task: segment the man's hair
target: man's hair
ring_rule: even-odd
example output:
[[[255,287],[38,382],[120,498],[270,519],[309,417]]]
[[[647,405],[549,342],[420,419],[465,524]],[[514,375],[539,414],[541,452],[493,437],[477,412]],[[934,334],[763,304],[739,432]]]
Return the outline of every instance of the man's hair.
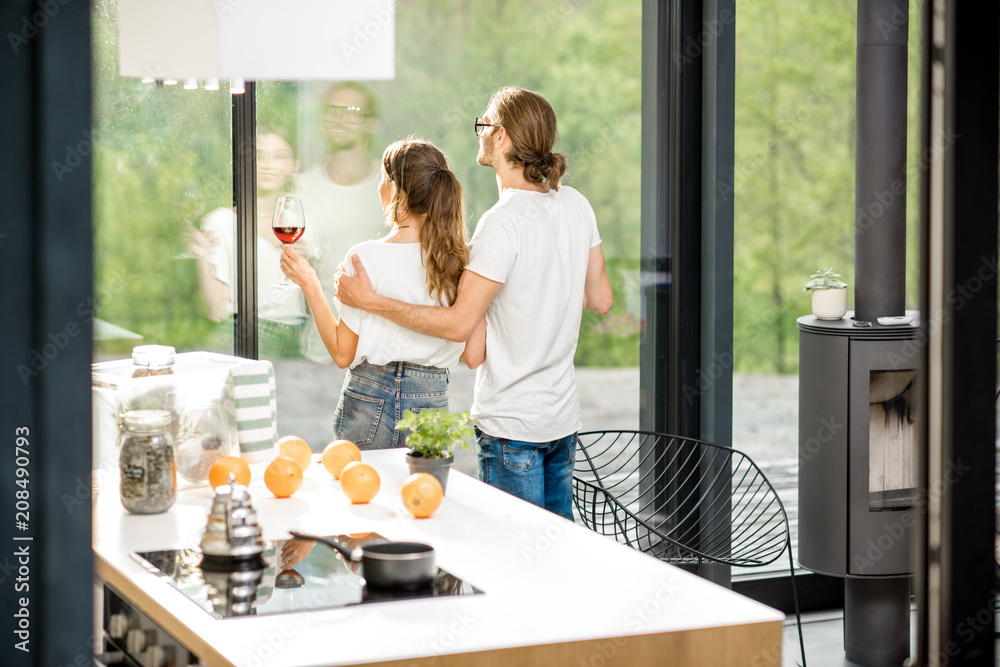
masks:
[[[491,124],[504,128],[511,140],[511,149],[504,157],[514,165],[522,167],[527,181],[555,190],[559,188],[561,178],[566,172],[566,159],[563,154],[550,152],[557,138],[556,116],[550,104],[536,92],[517,87],[500,88],[492,97],[489,105],[492,110]]]

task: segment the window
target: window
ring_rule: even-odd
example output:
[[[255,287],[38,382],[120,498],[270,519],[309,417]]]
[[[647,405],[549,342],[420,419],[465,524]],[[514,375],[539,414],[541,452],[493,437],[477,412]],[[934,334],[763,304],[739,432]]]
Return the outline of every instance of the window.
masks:
[[[294,192],[304,199],[307,231],[295,247],[311,259],[331,297],[333,271],[354,243],[385,233],[377,188],[380,152],[393,140],[413,134],[432,141],[444,151],[464,188],[469,230],[498,197],[493,172],[476,164],[477,143],[471,126],[497,88],[510,84],[538,90],[554,106],[559,122],[558,151],[568,155],[569,172],[564,181],[586,194],[595,210],[617,303],[606,317],[585,313],[576,357],[585,428],[639,426],[639,342],[642,312],[639,278],[641,1],[537,4],[522,2],[456,3],[446,11],[434,3],[400,4],[397,16],[396,79],[371,83],[259,82],[256,87],[258,174],[258,330],[261,357],[272,360],[277,378],[279,435],[295,433],[319,451],[334,437],[332,421],[344,375],[330,360],[298,296],[274,292],[276,252],[268,225],[277,195]],[[104,0],[95,5],[95,87],[97,147],[95,160],[96,244],[98,315],[124,337],[99,347],[95,358],[123,358],[137,341],[174,345],[179,351],[204,349],[233,353],[232,291],[212,282],[232,275],[234,260],[215,243],[215,261],[189,259],[209,230],[217,237],[233,231],[232,194],[231,106],[226,81],[218,91],[155,83],[117,78],[115,2]],[[450,393],[452,409],[469,409],[475,374],[461,365],[453,369]],[[466,451],[458,467],[475,472],[475,458]],[[274,172],[290,169],[290,179]]]

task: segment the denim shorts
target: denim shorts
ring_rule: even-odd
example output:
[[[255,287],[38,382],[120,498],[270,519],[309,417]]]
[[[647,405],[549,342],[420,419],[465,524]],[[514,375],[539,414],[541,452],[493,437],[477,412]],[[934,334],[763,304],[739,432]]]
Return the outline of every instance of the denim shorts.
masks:
[[[397,448],[405,446],[406,431],[397,431],[394,427],[406,409],[418,412],[424,408],[448,408],[448,388],[450,373],[448,369],[424,366],[407,362],[395,362],[385,365],[374,365],[363,362],[348,371],[336,411],[333,424],[336,437],[351,440],[362,450]]]

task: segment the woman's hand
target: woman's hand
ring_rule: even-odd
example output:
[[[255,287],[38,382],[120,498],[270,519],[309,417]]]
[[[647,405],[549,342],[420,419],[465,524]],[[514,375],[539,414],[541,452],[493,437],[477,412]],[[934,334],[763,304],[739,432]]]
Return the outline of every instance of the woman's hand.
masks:
[[[217,236],[213,233],[199,230],[193,224],[186,227],[184,242],[190,254],[197,259],[207,259],[213,250],[219,243]]]
[[[318,277],[313,267],[303,257],[296,253],[291,244],[282,244],[281,248],[282,252],[280,259],[280,267],[284,274],[293,282],[305,291],[310,288],[319,285]]]

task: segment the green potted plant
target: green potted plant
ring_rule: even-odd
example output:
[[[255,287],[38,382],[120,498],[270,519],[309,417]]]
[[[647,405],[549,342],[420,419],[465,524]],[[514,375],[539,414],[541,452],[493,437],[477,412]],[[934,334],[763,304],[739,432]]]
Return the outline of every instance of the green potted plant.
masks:
[[[822,320],[840,320],[847,311],[847,283],[840,280],[840,274],[834,273],[833,268],[830,267],[826,269],[822,269],[811,275],[811,280],[805,285],[804,291],[812,291],[812,311],[814,316]]]
[[[456,445],[471,449],[465,439],[475,437],[469,412],[452,412],[445,409],[426,408],[416,412],[406,410],[396,426],[396,430],[409,431],[406,436],[406,443],[410,450],[406,457],[411,473],[426,472],[434,475],[440,482],[445,491],[449,470],[454,460],[453,450]]]

